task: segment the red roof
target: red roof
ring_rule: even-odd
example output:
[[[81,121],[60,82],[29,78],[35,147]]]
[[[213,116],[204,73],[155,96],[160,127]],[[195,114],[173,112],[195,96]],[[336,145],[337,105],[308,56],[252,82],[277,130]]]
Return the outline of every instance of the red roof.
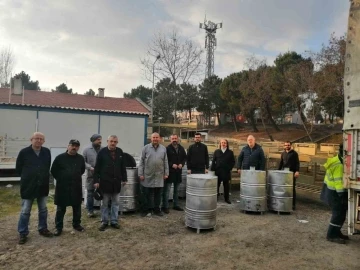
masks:
[[[24,102],[22,102],[22,96],[12,94],[9,103],[9,88],[0,88],[0,104],[8,104],[26,106],[44,107],[53,108],[70,109],[81,110],[96,111],[111,112],[133,114],[138,114],[149,115],[149,110],[142,105],[139,101],[135,99],[106,97],[102,98],[88,95],[71,94],[54,92],[49,92],[29,90],[24,90]]]

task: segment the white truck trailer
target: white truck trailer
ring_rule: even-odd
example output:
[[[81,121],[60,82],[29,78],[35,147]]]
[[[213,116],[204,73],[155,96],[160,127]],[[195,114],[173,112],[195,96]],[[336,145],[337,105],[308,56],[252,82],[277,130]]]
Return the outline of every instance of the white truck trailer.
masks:
[[[348,232],[350,235],[360,233],[360,0],[352,0],[350,5],[349,20],[348,20],[345,68],[344,83],[344,119],[343,132],[344,154],[344,185],[349,189],[348,198],[349,199],[348,206]]]

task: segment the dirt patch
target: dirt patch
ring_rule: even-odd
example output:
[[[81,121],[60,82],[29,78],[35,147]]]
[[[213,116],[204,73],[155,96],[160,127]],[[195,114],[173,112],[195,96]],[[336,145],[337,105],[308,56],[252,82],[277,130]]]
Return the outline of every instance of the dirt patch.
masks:
[[[83,210],[83,224],[87,230],[82,233],[72,231],[71,224],[71,208],[68,208],[63,236],[49,239],[39,236],[37,232],[37,208],[33,208],[31,219],[29,241],[23,246],[17,245],[18,236],[17,231],[18,212],[0,218],[0,269],[194,269],[359,269],[360,261],[360,236],[353,236],[347,245],[338,245],[326,241],[325,236],[330,213],[327,208],[313,201],[300,200],[297,211],[290,215],[278,215],[274,213],[267,213],[263,215],[241,213],[238,209],[237,199],[240,194],[232,192],[232,205],[224,204],[221,199],[218,204],[217,229],[204,231],[197,235],[196,230],[184,227],[184,213],[173,211],[164,217],[141,218],[138,214],[126,214],[120,218],[121,230],[109,229],[103,233],[96,230],[100,224],[99,218],[88,219]],[[50,208],[49,219],[49,228],[54,229],[54,208]],[[307,220],[309,223],[301,223],[297,220]]]

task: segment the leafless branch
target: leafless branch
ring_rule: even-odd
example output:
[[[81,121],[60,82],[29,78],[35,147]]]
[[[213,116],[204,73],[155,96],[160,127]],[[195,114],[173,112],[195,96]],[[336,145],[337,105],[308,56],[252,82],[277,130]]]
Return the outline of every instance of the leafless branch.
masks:
[[[6,47],[5,47],[0,50],[0,85],[5,85],[9,82],[10,78],[15,62],[15,57],[13,52],[10,46]]]
[[[169,35],[161,32],[155,34],[148,46],[148,50],[145,56],[141,61],[145,78],[152,82],[153,68],[153,64],[157,56],[160,55],[160,59],[156,62],[154,70],[155,76],[158,79],[170,77],[176,84],[188,83],[187,82],[196,80],[197,76],[204,72],[201,68],[202,64],[201,58],[203,51],[200,47],[195,45],[191,40],[181,37],[175,29]]]

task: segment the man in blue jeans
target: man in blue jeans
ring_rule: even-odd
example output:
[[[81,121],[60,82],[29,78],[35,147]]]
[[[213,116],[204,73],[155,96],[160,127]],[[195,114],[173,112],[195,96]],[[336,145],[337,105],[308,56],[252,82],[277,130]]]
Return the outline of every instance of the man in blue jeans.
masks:
[[[109,201],[111,200],[110,226],[116,229],[120,229],[120,226],[118,222],[119,198],[121,187],[127,183],[127,175],[124,157],[124,154],[121,148],[116,147],[118,143],[118,137],[115,135],[110,135],[107,140],[107,147],[101,149],[98,153],[94,173],[94,186],[97,190],[99,187],[103,194],[103,198],[101,208],[102,223],[98,230],[103,231],[108,227],[109,219]]]
[[[45,138],[43,134],[39,132],[35,132],[31,138],[31,145],[25,148],[20,151],[16,161],[16,172],[21,176],[20,185],[20,191],[22,200],[20,217],[18,224],[18,231],[20,236],[18,244],[25,244],[29,233],[28,227],[33,201],[37,199],[39,221],[38,222],[38,230],[40,235],[47,237],[51,237],[54,235],[47,229],[47,217],[48,213],[46,204],[49,191],[49,182],[51,159],[51,154],[49,149],[41,146],[45,143]]]

